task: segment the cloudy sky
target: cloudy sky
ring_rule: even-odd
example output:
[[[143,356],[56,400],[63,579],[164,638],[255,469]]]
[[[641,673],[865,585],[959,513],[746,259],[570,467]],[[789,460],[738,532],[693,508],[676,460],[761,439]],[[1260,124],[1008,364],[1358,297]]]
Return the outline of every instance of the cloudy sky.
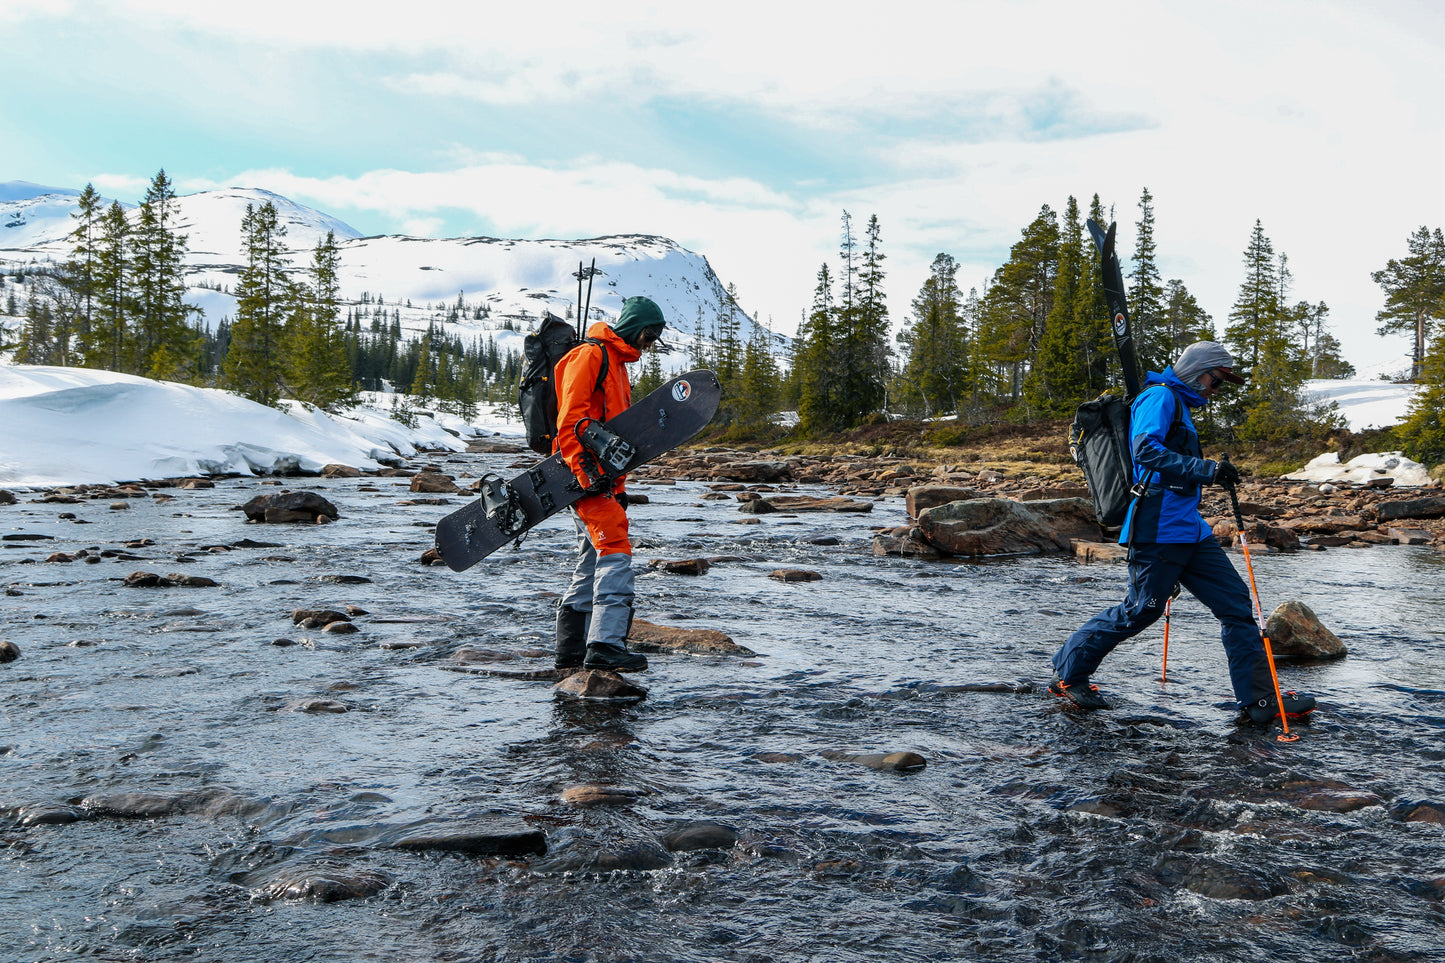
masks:
[[[819,264],[836,263],[842,211],[880,218],[892,315],[901,320],[939,251],[959,260],[961,287],[982,286],[1038,209],[1100,194],[1131,250],[1141,190],[1153,193],[1161,272],[1182,279],[1222,328],[1243,276],[1242,255],[1256,218],[1295,274],[1292,298],[1328,302],[1335,332],[1361,367],[1406,354],[1408,342],[1374,336],[1382,296],[1369,273],[1404,253],[1411,230],[1445,224],[1444,125],[1445,14],[1439,5],[1404,0],[1211,3],[1016,2],[648,3],[627,0],[379,3],[0,0],[0,178],[77,188],[91,181],[103,194],[134,202],[162,166],[183,193],[230,185],[267,188],[340,217],[365,233],[575,238],[620,233],[661,234],[705,255],[762,321],[790,333],[808,305]]]

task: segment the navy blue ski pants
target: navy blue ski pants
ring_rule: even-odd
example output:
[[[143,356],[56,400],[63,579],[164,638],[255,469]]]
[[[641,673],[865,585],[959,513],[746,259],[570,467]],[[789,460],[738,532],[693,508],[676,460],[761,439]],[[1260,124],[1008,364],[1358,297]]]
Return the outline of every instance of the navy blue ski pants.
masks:
[[[1129,566],[1130,586],[1125,601],[1093,617],[1069,637],[1051,661],[1060,678],[1069,685],[1086,684],[1103,659],[1119,644],[1144,630],[1160,618],[1176,582],[1204,604],[1221,623],[1221,637],[1228,659],[1231,681],[1236,700],[1243,706],[1254,698],[1254,671],[1264,658],[1262,642],[1246,585],[1217,541],[1211,536],[1195,544],[1135,544]]]

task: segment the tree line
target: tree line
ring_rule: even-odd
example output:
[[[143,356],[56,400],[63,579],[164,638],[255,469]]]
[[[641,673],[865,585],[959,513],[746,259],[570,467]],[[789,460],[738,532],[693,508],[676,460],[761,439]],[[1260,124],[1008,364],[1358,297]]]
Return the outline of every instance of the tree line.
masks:
[[[871,216],[860,240],[851,213],[843,211],[837,265],[820,265],[811,302],[781,366],[767,329],[742,311],[734,286],[724,292],[716,318],[696,318],[687,364],[716,370],[725,390],[720,422],[736,439],[770,433],[779,410],[797,410],[799,434],[818,437],[893,415],[930,419],[948,416],[965,425],[1000,420],[1022,422],[1067,416],[1082,402],[1123,384],[1099,275],[1098,254],[1083,228],[1084,211],[1071,195],[1060,214],[1046,203],[1023,229],[1005,261],[982,284],[962,293],[955,258],[939,252],[895,336],[883,289],[885,256],[878,216]],[[78,199],[70,258],[59,264],[31,267],[15,359],[30,363],[86,366],[228,388],[267,404],[286,396],[329,408],[349,402],[359,389],[393,388],[411,399],[472,415],[479,400],[513,402],[521,358],[489,337],[466,343],[448,333],[444,322],[489,316],[485,304],[443,304],[423,336],[404,340],[399,306],[365,293],[358,303],[342,303],[335,236],[322,238],[303,267],[293,267],[274,205],[248,205],[241,227],[246,261],[235,284],[236,313],[209,330],[183,298],[186,237],[177,231],[175,192],[163,169],[154,177],[134,218],[87,186]],[[1251,378],[1244,390],[1227,394],[1205,414],[1206,427],[1242,441],[1267,442],[1330,431],[1340,421],[1302,399],[1304,380],[1353,375],[1330,328],[1328,304],[1295,297],[1289,263],[1256,221],[1243,252],[1243,280],[1221,330],[1180,279],[1163,280],[1157,265],[1153,197],[1146,188],[1140,195],[1127,288],[1136,349],[1146,370],[1162,370],[1185,345],[1200,339],[1222,340]],[[1371,275],[1385,293],[1378,334],[1411,337],[1414,378],[1423,386],[1398,437],[1421,455],[1445,458],[1445,333],[1445,236],[1423,226],[1408,239],[1408,253]],[[671,375],[652,354],[640,369],[635,389],[639,396]],[[1086,216],[1104,224],[1110,219],[1096,194]],[[13,287],[7,298],[8,314],[20,313]]]

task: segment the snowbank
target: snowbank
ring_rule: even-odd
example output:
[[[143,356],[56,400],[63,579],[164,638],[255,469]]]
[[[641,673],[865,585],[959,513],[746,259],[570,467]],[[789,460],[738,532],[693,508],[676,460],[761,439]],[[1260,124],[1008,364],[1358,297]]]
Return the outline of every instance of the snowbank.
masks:
[[[416,429],[403,426],[372,406],[361,405],[337,417],[293,402],[284,411],[260,405],[226,392],[89,369],[18,365],[0,367],[0,487],[41,487],[213,474],[246,474],[318,470],[333,462],[371,470],[416,453],[419,448],[461,450],[466,444],[458,435],[475,434],[481,429],[444,416],[418,418]]]
[[[1281,476],[1287,479],[1311,482],[1339,484],[1362,484],[1388,477],[1393,479],[1393,487],[1411,487],[1429,485],[1431,480],[1425,467],[1397,452],[1378,453],[1361,455],[1342,465],[1338,453],[1332,452],[1318,456],[1297,472]]]

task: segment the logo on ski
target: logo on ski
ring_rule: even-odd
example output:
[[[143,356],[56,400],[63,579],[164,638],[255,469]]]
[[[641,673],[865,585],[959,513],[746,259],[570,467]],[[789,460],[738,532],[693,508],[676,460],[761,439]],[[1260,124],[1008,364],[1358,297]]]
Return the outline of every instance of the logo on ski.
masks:
[[[1128,323],[1124,314],[1121,312],[1114,314],[1113,323],[1113,327],[1117,338],[1128,335]]]
[[[680,403],[684,402],[690,397],[692,389],[689,383],[685,380],[680,380],[672,387],[672,395],[675,401]]]

